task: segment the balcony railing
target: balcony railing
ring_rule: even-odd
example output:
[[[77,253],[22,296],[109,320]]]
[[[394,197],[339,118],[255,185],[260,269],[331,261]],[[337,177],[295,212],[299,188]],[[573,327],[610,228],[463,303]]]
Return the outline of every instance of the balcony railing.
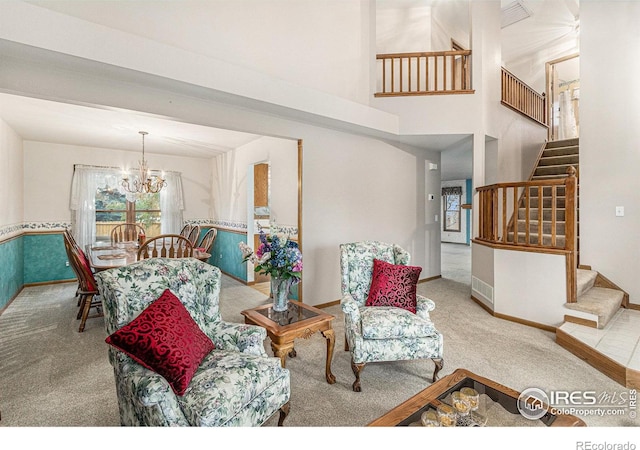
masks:
[[[474,92],[471,87],[471,51],[467,50],[457,51],[423,52],[407,53],[379,54],[375,57],[378,61],[379,85],[375,97],[437,95],[448,94],[466,94]]]

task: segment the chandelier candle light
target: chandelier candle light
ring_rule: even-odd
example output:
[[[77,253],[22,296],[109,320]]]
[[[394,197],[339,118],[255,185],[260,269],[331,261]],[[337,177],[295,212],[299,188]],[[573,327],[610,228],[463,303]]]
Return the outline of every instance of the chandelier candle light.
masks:
[[[142,158],[139,162],[138,174],[136,174],[131,182],[125,173],[121,183],[122,188],[127,192],[133,194],[140,194],[157,193],[167,184],[163,178],[151,174],[144,156],[145,147],[144,146],[144,139],[148,132],[144,131],[138,131],[142,136]]]

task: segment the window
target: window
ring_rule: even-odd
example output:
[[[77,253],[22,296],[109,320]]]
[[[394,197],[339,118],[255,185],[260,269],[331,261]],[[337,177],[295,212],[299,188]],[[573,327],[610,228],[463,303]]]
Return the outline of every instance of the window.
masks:
[[[458,187],[442,187],[443,205],[443,214],[444,218],[443,223],[443,231],[448,232],[460,232],[461,230],[460,222],[461,216],[461,204],[462,188],[458,186]]]
[[[142,225],[145,229],[147,238],[153,237],[160,234],[160,223],[161,219],[160,200],[160,194],[146,194],[141,196],[133,201],[128,201],[125,195],[115,188],[104,186],[97,189],[95,202],[96,206],[96,240],[106,240],[110,239],[111,231],[115,226],[124,223],[137,223]]]
[[[165,172],[167,184],[160,193],[141,196],[137,198],[121,193],[119,188],[122,177],[122,171],[115,168],[91,166],[75,164],[69,206],[72,212],[71,218],[74,236],[82,248],[97,240],[110,239],[111,230],[119,223],[128,222],[141,224],[145,229],[147,237],[157,236],[162,233],[169,234],[178,233],[183,225],[184,199],[180,172]]]

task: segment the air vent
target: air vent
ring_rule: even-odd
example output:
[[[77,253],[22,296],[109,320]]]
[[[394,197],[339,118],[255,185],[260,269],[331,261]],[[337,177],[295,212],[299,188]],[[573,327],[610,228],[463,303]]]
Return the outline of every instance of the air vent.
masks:
[[[477,296],[481,297],[493,305],[493,287],[490,285],[472,275],[472,290]]]
[[[525,19],[531,17],[532,13],[523,3],[521,0],[517,0],[501,8],[501,28],[504,28],[515,23]]]

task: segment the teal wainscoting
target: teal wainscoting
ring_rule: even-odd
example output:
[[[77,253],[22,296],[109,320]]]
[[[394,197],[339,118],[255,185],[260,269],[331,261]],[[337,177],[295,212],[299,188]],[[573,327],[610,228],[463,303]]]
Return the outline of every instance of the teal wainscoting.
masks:
[[[245,233],[232,232],[223,229],[219,229],[211,251],[211,256],[208,261],[212,265],[219,267],[221,271],[238,279],[247,282],[247,269],[246,264],[242,262],[242,256],[238,244],[241,242],[247,243],[247,238]]]
[[[24,244],[23,235],[0,243],[0,309],[4,308],[8,303],[22,288],[24,284],[24,275],[23,271],[24,263]]]
[[[76,278],[72,268],[66,265],[68,260],[64,245],[62,234],[55,233],[53,234],[32,234],[23,236],[24,242],[24,284],[45,282],[74,279]]]

